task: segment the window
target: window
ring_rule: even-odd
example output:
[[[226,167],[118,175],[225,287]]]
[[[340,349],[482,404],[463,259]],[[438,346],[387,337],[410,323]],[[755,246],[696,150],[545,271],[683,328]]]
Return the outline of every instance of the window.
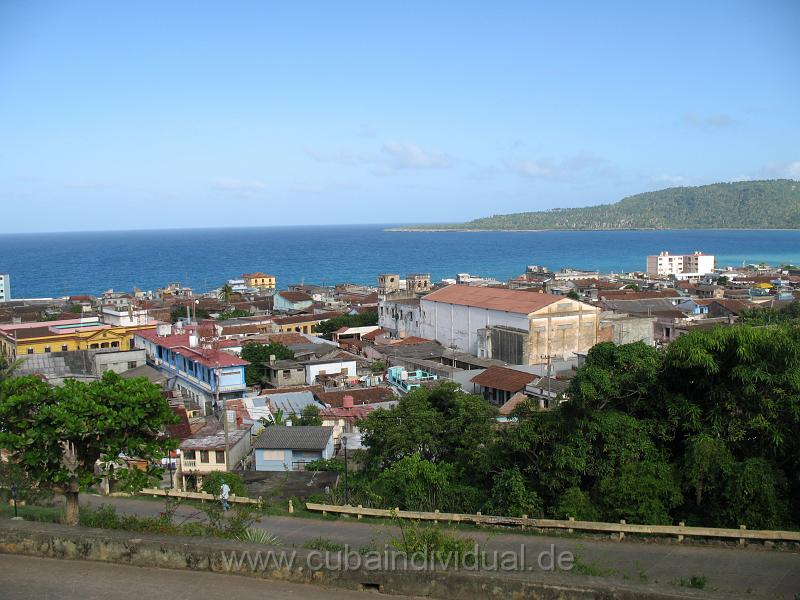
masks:
[[[113,348],[118,348],[120,344],[119,343],[118,341],[112,341],[110,345]]]
[[[190,460],[195,460],[196,458],[196,454],[195,450],[188,450],[183,452],[183,455],[185,459]]]
[[[32,347],[28,347],[27,350],[27,354],[32,354],[34,353],[34,349]]]
[[[291,370],[290,370],[286,369],[288,370],[283,370],[282,375],[285,378],[289,378],[291,375]]]
[[[129,361],[128,364],[128,369],[133,369],[137,368],[138,364],[136,361]]]
[[[223,451],[219,450],[215,451],[215,460],[217,464],[224,464],[225,462],[225,452]]]
[[[98,349],[99,347],[100,346],[96,343],[92,343],[91,345],[90,343],[90,349]]]
[[[64,344],[61,347],[61,351],[64,352],[68,351],[68,345]]]
[[[46,353],[50,353],[51,351],[51,350],[50,346],[45,346],[44,351]]]
[[[284,461],[284,450],[264,450],[263,455],[264,460],[271,461]]]
[[[100,345],[101,348],[108,348],[109,346],[108,342],[102,342]]]
[[[203,463],[209,463],[209,451],[205,450],[201,450],[200,453],[200,462]]]

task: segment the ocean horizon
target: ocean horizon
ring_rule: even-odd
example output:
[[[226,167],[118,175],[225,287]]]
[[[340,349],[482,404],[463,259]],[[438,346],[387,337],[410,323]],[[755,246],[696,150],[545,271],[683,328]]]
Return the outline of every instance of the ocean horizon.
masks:
[[[176,280],[200,292],[214,289],[226,280],[256,269],[276,275],[279,288],[295,283],[333,284],[346,282],[375,285],[378,272],[430,272],[434,281],[465,272],[504,280],[524,272],[527,265],[539,264],[555,270],[567,267],[619,272],[645,269],[645,256],[666,250],[677,253],[700,251],[716,256],[718,266],[738,266],[744,263],[800,263],[800,230],[784,229],[595,230],[491,231],[386,231],[390,228],[411,227],[406,224],[368,224],[127,230],[0,234],[0,272],[10,273],[12,298],[55,297],[76,294],[99,294],[106,290],[154,290]]]

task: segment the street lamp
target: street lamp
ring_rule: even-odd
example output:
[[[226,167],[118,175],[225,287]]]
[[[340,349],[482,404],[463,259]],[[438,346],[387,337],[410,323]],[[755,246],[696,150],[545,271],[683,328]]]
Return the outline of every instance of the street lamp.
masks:
[[[347,446],[347,437],[344,435],[342,435],[342,441],[344,452],[345,469],[344,470],[344,485],[345,505],[349,504],[348,481],[347,479],[348,475]]]

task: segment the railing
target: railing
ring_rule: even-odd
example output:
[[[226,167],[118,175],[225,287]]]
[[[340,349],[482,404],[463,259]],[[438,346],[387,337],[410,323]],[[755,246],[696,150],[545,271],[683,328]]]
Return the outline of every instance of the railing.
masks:
[[[202,502],[209,501],[219,501],[219,497],[212,494],[201,492],[182,491],[173,489],[145,488],[138,493],[141,495],[147,495],[199,500]],[[231,494],[228,499],[228,503],[250,504],[254,504],[262,507],[262,497],[255,498],[241,497]]]
[[[181,462],[183,468],[190,469],[192,469],[196,467],[196,459],[183,459]]]
[[[739,529],[727,528],[713,528],[686,526],[682,523],[676,526],[628,524],[623,520],[617,523],[578,521],[571,518],[567,520],[541,519],[522,517],[508,517],[471,514],[405,511],[397,509],[385,509],[367,508],[360,506],[307,503],[306,508],[312,511],[321,511],[323,515],[328,513],[354,515],[359,519],[363,517],[396,518],[438,522],[470,523],[487,525],[514,526],[525,528],[565,530],[569,533],[580,531],[597,533],[602,532],[617,534],[619,541],[623,540],[626,533],[635,534],[676,537],[678,542],[682,542],[685,537],[730,539],[737,540],[740,545],[744,545],[746,540],[767,541],[782,541],[800,543],[800,532],[768,530],[749,530],[742,524]]]

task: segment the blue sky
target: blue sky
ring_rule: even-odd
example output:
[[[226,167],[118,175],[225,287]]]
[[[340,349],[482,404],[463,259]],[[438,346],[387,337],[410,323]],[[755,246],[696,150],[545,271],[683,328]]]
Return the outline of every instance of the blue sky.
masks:
[[[460,221],[489,214],[611,202],[633,193],[673,186],[753,178],[800,177],[800,3],[793,0],[738,2],[401,2],[320,3],[225,2],[49,2],[2,0],[0,14],[0,232],[216,226]]]

